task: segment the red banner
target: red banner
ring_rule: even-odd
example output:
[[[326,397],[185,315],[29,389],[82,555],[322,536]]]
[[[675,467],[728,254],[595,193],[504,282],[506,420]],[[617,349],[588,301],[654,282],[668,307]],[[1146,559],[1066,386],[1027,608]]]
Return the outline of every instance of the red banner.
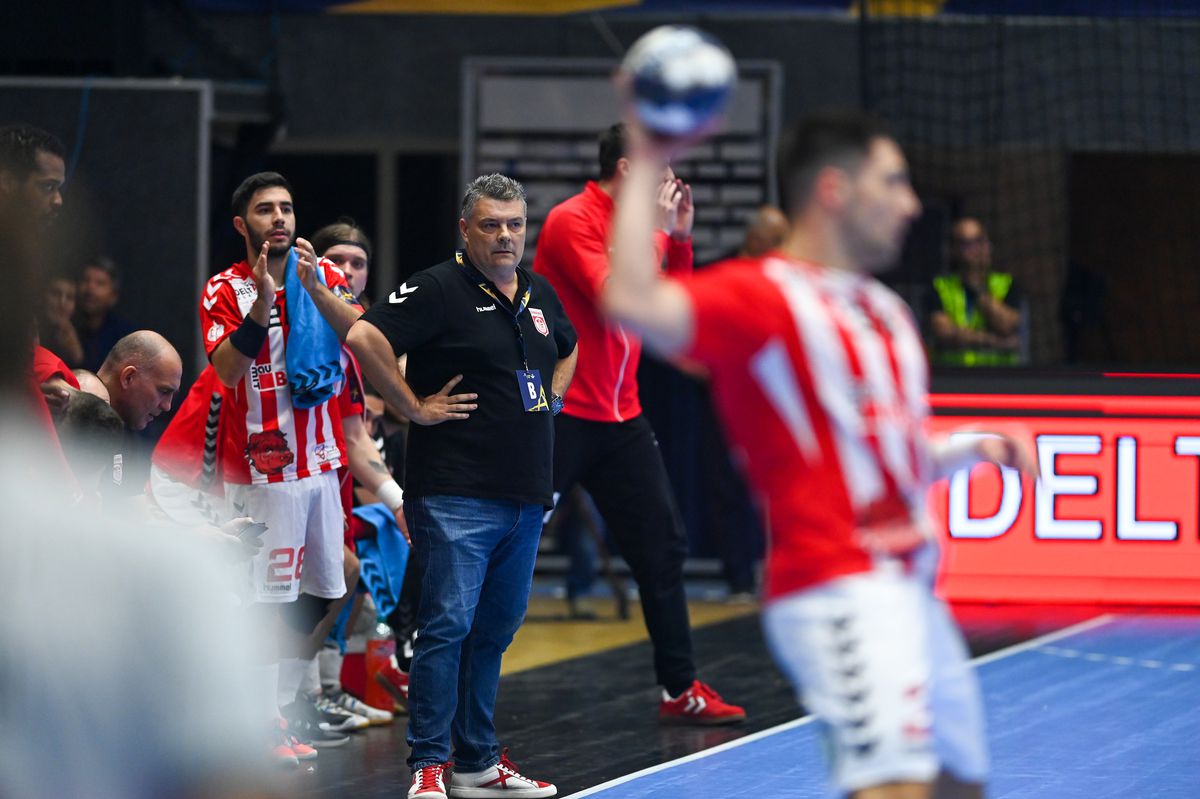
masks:
[[[932,397],[935,412],[960,414],[933,417],[934,433],[1001,430],[1021,436],[1035,453],[1043,476],[1038,482],[989,465],[980,465],[936,485],[931,493],[932,511],[944,541],[942,592],[951,601],[1066,602],[1200,605],[1200,398],[939,395]]]

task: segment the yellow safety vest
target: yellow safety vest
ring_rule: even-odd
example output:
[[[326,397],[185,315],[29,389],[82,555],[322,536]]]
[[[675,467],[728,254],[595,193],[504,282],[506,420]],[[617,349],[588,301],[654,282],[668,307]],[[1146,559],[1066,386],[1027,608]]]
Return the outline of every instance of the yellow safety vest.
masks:
[[[977,306],[967,313],[967,292],[957,273],[936,277],[933,282],[942,305],[942,309],[956,325],[975,330],[986,330],[986,320]],[[935,346],[932,355],[933,362],[937,364],[959,366],[1012,366],[1018,363],[1018,353],[988,349],[965,349],[941,350]],[[999,301],[1003,301],[1010,291],[1013,280],[1010,274],[990,271],[987,278],[987,288],[990,295]]]

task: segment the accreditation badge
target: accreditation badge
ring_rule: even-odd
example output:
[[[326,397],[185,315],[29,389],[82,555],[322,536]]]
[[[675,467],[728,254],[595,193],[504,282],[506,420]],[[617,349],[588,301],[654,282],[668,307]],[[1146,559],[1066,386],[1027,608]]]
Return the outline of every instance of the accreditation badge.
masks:
[[[543,386],[540,371],[536,369],[530,370],[521,369],[515,371],[525,412],[550,412],[550,407]]]

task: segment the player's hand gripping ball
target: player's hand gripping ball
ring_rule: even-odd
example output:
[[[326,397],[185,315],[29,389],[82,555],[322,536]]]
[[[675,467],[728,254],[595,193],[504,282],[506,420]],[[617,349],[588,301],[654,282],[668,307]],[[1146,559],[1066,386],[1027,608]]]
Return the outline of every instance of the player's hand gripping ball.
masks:
[[[666,25],[653,29],[638,39],[630,49],[617,73],[617,80],[640,123],[652,134],[669,139],[683,139],[699,137],[715,129],[727,105],[736,81],[736,65],[730,52],[714,37],[697,29],[685,26]]]

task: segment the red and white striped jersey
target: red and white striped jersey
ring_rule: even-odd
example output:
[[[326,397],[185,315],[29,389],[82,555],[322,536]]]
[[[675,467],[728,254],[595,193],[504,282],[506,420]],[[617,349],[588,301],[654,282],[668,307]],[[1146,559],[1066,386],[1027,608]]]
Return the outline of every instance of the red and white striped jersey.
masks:
[[[869,276],[797,262],[774,253],[759,259],[738,259],[703,270],[683,286],[693,302],[695,331],[692,346],[685,355],[709,366],[717,408],[730,440],[767,512],[770,533],[766,588],[769,599],[840,576],[870,569],[872,553],[902,554],[920,546],[929,534],[924,502],[932,464],[924,431],[928,410],[928,366],[921,339],[907,307],[898,296]]]
[[[286,349],[289,332],[284,288],[278,288],[266,342],[237,387],[226,392],[226,402],[235,406],[223,420],[222,466],[225,483],[274,483],[300,479],[346,465],[346,455],[336,397],[307,410],[293,407],[286,369]],[[258,296],[250,267],[244,260],[208,280],[200,306],[201,331],[209,358],[218,345],[240,325]],[[342,298],[352,298],[344,275],[331,261],[320,261],[327,286]]]

